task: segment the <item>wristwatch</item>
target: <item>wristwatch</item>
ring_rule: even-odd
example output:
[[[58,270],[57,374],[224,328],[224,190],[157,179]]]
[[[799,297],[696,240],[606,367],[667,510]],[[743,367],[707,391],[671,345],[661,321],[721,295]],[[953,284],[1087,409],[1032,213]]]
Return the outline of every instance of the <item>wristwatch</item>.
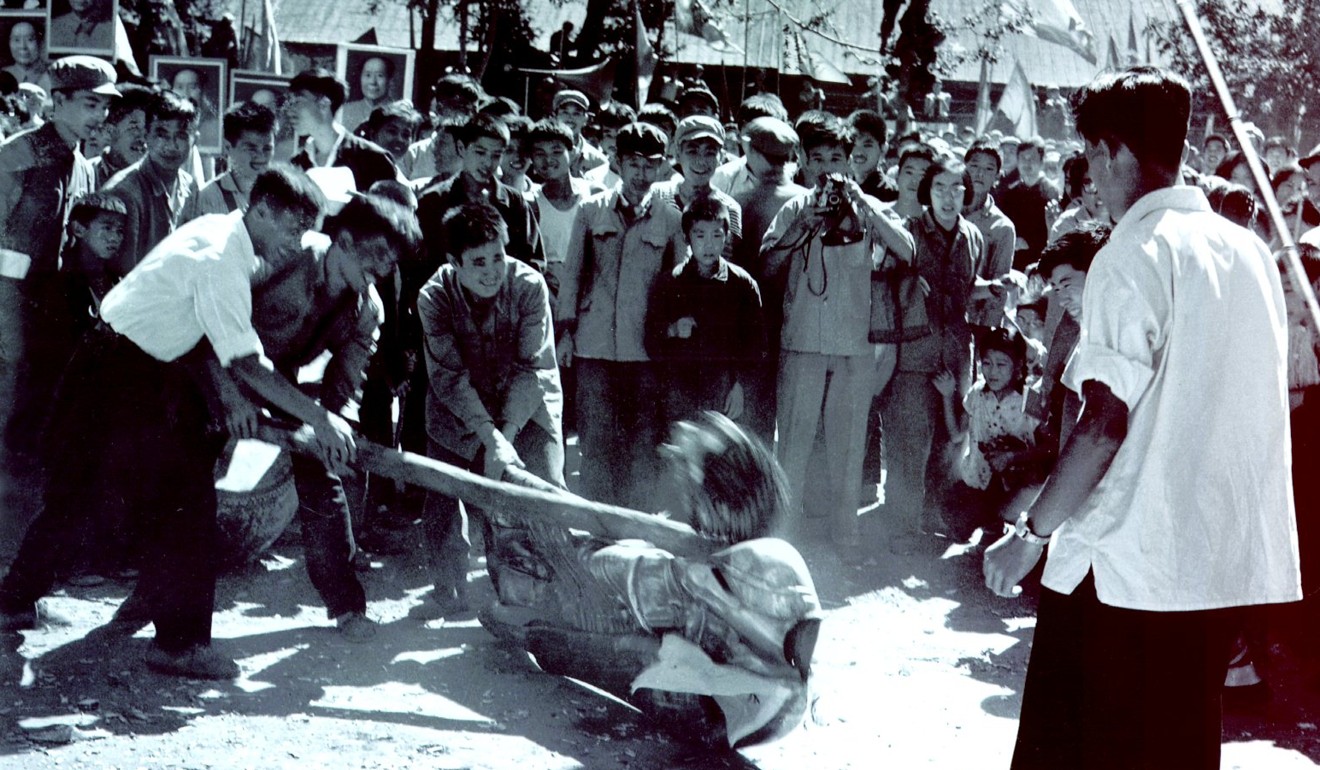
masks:
[[[1048,536],[1041,536],[1032,531],[1029,519],[1028,512],[1024,511],[1019,514],[1013,530],[1015,536],[1020,539],[1032,545],[1041,546],[1049,545],[1050,539]]]

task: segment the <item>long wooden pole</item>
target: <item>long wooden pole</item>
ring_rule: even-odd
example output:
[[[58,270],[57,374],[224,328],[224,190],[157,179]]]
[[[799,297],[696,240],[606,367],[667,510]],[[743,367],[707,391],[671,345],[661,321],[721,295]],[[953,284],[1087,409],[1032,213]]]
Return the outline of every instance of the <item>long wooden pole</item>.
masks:
[[[607,539],[642,539],[677,555],[699,557],[716,550],[717,545],[699,535],[689,526],[657,515],[594,502],[562,490],[524,470],[514,467],[507,468],[504,475],[511,483],[492,480],[442,462],[411,453],[391,449],[358,438],[356,471],[376,474],[451,496],[484,509],[583,530]],[[263,424],[258,439],[290,451],[315,456],[314,450],[306,440],[286,430]]]
[[[1264,202],[1272,224],[1279,237],[1294,287],[1303,298],[1316,328],[1320,330],[1320,306],[1306,278],[1299,251],[1274,192],[1270,179],[1246,131],[1242,117],[1236,106],[1225,79],[1207,39],[1191,0],[1177,0],[1177,4],[1205,66],[1210,80],[1229,120],[1231,128],[1252,174],[1253,180]]]

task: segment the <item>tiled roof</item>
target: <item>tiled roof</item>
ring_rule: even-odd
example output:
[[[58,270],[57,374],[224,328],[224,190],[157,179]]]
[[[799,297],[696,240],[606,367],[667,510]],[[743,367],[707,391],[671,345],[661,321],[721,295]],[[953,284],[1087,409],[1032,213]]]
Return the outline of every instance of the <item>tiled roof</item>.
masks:
[[[808,46],[848,74],[873,75],[883,5],[876,0],[742,0],[737,11],[723,13],[723,26],[731,42],[748,53],[721,53],[697,37],[676,33],[671,25],[666,32],[669,39],[680,38],[673,59],[686,63],[779,68],[784,38],[782,30],[787,15],[802,20],[830,11],[824,33],[867,50],[856,50],[811,33],[804,35]],[[1139,56],[1144,59],[1146,47],[1142,35],[1149,19],[1168,20],[1177,16],[1174,0],[1072,0],[1086,26],[1093,33],[1097,64],[1092,64],[1068,48],[1024,35],[1006,37],[999,63],[992,67],[991,82],[1007,82],[1015,60],[1021,62],[1030,80],[1038,85],[1078,86],[1090,80],[1105,63],[1109,37],[1113,35],[1120,57],[1127,57],[1130,18],[1136,27]],[[380,0],[377,14],[369,13],[367,0],[273,0],[281,40],[288,43],[333,44],[352,41],[374,27],[379,45],[411,48],[409,14],[404,0]],[[580,28],[585,14],[585,0],[557,6],[552,0],[528,0],[531,23],[541,46],[548,45],[548,36],[568,20]],[[982,8],[987,0],[932,0],[931,9],[946,20],[957,22]],[[451,50],[457,47],[457,27],[448,17],[439,24],[437,49]],[[978,44],[973,34],[964,31],[944,43],[948,50],[974,50]],[[978,79],[979,65],[970,60],[957,68],[948,80],[968,82]],[[245,4],[250,25],[260,30],[260,3],[251,0]]]

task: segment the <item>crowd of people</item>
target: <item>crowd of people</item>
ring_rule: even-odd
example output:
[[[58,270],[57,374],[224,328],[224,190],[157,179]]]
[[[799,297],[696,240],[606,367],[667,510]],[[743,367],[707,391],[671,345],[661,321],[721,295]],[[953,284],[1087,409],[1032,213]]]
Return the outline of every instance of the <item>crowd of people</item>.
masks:
[[[10,400],[3,441],[8,509],[41,502],[0,590],[0,624],[12,628],[42,622],[40,599],[58,582],[129,571],[139,582],[115,622],[134,629],[154,621],[158,633],[147,664],[164,672],[226,679],[238,669],[209,645],[216,505],[212,474],[226,437],[252,436],[260,408],[308,426],[321,456],[293,461],[309,576],[346,637],[367,640],[375,631],[353,563],[356,542],[377,517],[404,510],[423,519],[435,590],[413,615],[432,619],[468,610],[469,510],[441,493],[377,496],[354,517],[340,477],[354,460],[356,434],[498,478],[511,465],[596,501],[653,511],[662,497],[661,449],[671,424],[719,411],[772,448],[788,480],[790,541],[824,534],[845,562],[860,564],[880,551],[921,554],[1016,521],[1023,543],[1037,537],[1021,517],[1070,448],[1100,430],[1083,413],[1118,399],[1132,410],[1163,354],[1133,362],[1101,349],[1104,332],[1125,356],[1134,337],[1171,334],[1159,315],[1167,296],[1105,268],[1106,289],[1152,311],[1128,329],[1112,310],[1093,318],[1093,262],[1112,237],[1137,238],[1114,207],[1112,158],[1094,149],[1136,141],[1081,109],[1073,140],[917,129],[898,135],[877,111],[790,113],[772,92],[724,106],[702,83],[689,84],[672,103],[599,104],[570,87],[555,92],[547,115],[529,115],[461,73],[440,77],[427,103],[356,101],[349,131],[346,83],[319,67],[297,74],[277,109],[250,101],[223,113],[223,152],[210,179],[194,147],[201,107],[171,89],[121,85],[104,61],[74,55],[48,67],[49,101],[36,111],[11,100],[0,162],[0,362]],[[1161,146],[1160,171],[1223,218],[1278,243],[1242,157],[1218,134],[1187,144],[1184,124],[1173,162]],[[1304,257],[1304,284],[1320,280],[1320,200],[1320,156],[1262,136],[1260,151]],[[1320,407],[1317,338],[1297,292],[1285,281],[1288,395],[1297,427]],[[925,328],[897,343],[877,334],[878,294],[906,274],[915,280]],[[582,463],[576,484],[564,478],[566,437],[575,433]],[[330,357],[316,387],[298,386],[299,367]],[[1291,450],[1300,457],[1315,430],[1298,427]],[[1075,348],[1093,380],[1080,379],[1068,364]],[[883,476],[884,504],[861,517]],[[1304,514],[1315,493],[1299,480],[1297,502]],[[1153,163],[1150,149],[1131,146],[1134,162]],[[1228,325],[1266,323],[1245,311]],[[1303,565],[1313,533],[1301,526]]]

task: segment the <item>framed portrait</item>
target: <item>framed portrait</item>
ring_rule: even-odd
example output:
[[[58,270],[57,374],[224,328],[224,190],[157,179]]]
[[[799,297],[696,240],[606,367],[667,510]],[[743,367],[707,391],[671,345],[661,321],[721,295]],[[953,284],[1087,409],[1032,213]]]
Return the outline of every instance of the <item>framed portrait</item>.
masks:
[[[255,102],[263,104],[279,114],[291,77],[258,71],[244,70],[233,70],[230,76],[228,108],[243,102]]]
[[[32,83],[49,90],[48,59],[46,52],[46,38],[47,16],[39,11],[0,11],[0,69],[14,76],[19,84]]]
[[[349,86],[347,99],[340,112],[339,120],[350,133],[369,117],[372,110],[377,106],[401,99],[411,99],[414,74],[414,51],[360,44],[340,44],[337,49],[336,72]]]
[[[226,60],[192,57],[152,56],[150,63],[150,77],[192,101],[197,109],[199,118],[198,123],[197,146],[201,153],[218,154],[222,151],[221,117],[228,81]]]
[[[115,21],[118,16],[119,0],[50,0],[47,6],[48,49],[52,55],[82,54],[99,55],[113,60],[116,40]]]

